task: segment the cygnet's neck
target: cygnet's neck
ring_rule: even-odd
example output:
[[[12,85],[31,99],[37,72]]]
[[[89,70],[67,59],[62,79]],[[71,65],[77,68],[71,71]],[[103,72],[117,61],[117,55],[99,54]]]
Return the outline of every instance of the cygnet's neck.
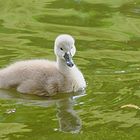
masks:
[[[66,64],[65,60],[58,58],[57,59],[57,63],[59,71],[64,75],[70,80],[72,80],[72,84],[74,91],[77,91],[82,88],[82,89],[86,87],[85,79],[84,78],[82,74],[76,66],[75,64],[73,67],[68,67]]]
[[[58,68],[60,71],[61,72],[64,74],[67,74],[71,72],[76,68],[75,65],[72,67],[67,66],[66,62],[64,61],[66,60],[60,59],[58,56],[57,58],[57,62]]]

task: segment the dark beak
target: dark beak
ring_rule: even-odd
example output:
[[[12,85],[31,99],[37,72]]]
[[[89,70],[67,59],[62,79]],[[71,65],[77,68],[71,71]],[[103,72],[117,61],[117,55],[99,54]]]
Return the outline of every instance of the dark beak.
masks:
[[[73,67],[74,65],[71,55],[69,53],[65,53],[64,57],[67,65],[70,67]]]

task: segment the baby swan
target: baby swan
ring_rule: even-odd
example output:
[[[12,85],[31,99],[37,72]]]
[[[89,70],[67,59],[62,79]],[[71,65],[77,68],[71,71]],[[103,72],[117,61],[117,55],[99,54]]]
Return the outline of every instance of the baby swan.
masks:
[[[60,92],[76,92],[86,87],[86,83],[84,78],[82,74],[79,70],[74,63],[72,59],[76,51],[75,45],[74,44],[74,40],[72,36],[65,34],[61,34],[63,35],[60,35],[56,38],[54,46],[54,50],[57,60],[56,62],[51,61],[43,59],[37,60],[30,60],[20,61],[10,65],[7,67],[0,70],[0,88],[2,88],[17,87],[17,91],[21,92],[22,93],[27,93],[41,95],[50,96]]]

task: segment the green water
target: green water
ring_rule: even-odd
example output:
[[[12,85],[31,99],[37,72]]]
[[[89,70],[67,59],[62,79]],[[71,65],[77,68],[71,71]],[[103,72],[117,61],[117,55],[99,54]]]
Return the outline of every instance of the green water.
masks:
[[[55,37],[62,33],[67,33],[72,35],[76,40],[77,53],[74,60],[83,73],[88,84],[85,95],[61,94],[54,97],[48,98],[25,95],[18,93],[14,90],[0,90],[0,140],[87,140],[139,140],[140,138],[140,107],[140,0],[4,0],[0,0],[0,67],[4,67],[10,63],[20,60],[36,58],[47,58],[55,61],[53,50],[53,45]]]

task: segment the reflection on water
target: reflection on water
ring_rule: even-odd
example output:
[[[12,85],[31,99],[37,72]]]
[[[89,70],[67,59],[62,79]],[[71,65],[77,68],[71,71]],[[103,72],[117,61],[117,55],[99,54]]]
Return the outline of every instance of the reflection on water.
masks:
[[[69,132],[76,133],[80,131],[82,123],[81,125],[81,121],[79,117],[76,113],[74,109],[73,108],[73,99],[71,98],[67,98],[69,99],[61,99],[61,100],[57,102],[57,113],[58,111],[57,115],[59,120],[60,131]]]
[[[80,97],[85,95],[84,91],[76,93],[72,93],[68,95],[66,94],[59,95],[54,97],[40,97],[21,94],[14,91],[10,92],[12,91],[4,90],[0,90],[0,97],[1,99],[12,100],[16,101],[16,104],[24,104],[27,106],[35,106],[46,107],[46,108],[50,106],[55,105],[57,111],[57,115],[59,123],[59,130],[64,132],[77,133],[79,132],[82,126],[80,118],[77,114],[75,110],[73,108],[74,104],[76,100],[74,100]],[[9,114],[16,113],[16,108],[10,108],[5,111],[6,114]]]

